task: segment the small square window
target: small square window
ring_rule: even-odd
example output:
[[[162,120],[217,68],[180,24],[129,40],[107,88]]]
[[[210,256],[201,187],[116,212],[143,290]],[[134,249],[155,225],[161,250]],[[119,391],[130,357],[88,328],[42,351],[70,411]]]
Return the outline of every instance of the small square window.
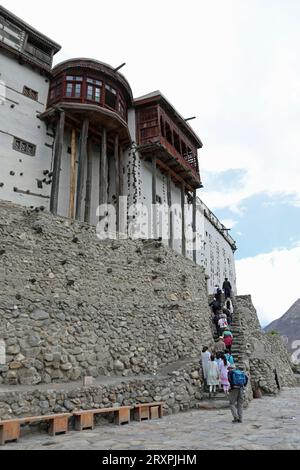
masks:
[[[23,95],[35,101],[38,101],[38,92],[26,86],[24,86],[23,89]]]
[[[36,145],[33,144],[25,141],[16,137],[14,137],[13,145],[13,149],[17,151],[25,154],[31,156],[35,156],[36,154]]]

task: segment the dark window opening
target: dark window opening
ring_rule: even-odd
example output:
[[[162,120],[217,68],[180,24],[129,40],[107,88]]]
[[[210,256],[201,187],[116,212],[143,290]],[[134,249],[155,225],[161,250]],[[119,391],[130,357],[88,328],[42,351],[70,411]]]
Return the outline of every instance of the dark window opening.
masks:
[[[108,85],[105,85],[105,104],[111,108],[116,109],[117,98],[117,94],[116,90]]]
[[[188,156],[187,148],[186,144],[183,142],[181,142],[182,154],[183,157],[186,161]]]
[[[172,134],[172,132],[169,124],[166,121],[165,129],[166,127],[166,138],[169,143],[173,145]]]
[[[176,132],[173,132],[174,145],[175,149],[179,152],[177,153],[181,153],[181,148],[179,136]]]

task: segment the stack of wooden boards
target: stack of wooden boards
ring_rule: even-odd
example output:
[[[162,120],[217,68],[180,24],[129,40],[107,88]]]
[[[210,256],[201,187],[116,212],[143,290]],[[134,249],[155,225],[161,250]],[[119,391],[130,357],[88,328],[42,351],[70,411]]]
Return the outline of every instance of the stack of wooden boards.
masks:
[[[162,419],[164,402],[149,403],[139,404],[132,406],[126,406],[110,408],[105,408],[75,411],[71,413],[57,414],[41,416],[27,417],[26,418],[6,420],[0,421],[0,445],[4,445],[6,442],[19,441],[21,430],[21,426],[24,425],[45,422],[49,423],[49,434],[53,436],[58,434],[67,433],[69,428],[69,418],[74,417],[74,425],[76,431],[82,431],[88,429],[94,429],[95,425],[95,416],[110,413],[114,413],[114,421],[116,425],[129,424],[132,418],[137,421],[156,419]]]

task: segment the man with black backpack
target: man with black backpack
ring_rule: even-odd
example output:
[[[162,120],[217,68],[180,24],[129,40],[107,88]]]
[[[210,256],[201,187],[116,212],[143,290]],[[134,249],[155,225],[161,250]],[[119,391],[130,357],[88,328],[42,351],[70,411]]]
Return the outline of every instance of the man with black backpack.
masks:
[[[243,370],[237,368],[235,369],[230,368],[229,370],[228,377],[231,388],[229,398],[231,411],[233,416],[233,423],[243,423],[243,412],[244,396],[245,390],[244,390],[248,383],[248,378],[246,374]]]

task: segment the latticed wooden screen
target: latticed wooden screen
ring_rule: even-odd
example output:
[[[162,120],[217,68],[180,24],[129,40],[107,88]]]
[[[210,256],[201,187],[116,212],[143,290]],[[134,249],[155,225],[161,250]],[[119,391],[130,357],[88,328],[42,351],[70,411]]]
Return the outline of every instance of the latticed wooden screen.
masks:
[[[38,92],[26,86],[24,86],[23,91],[23,95],[28,97],[29,98],[33,100],[38,101]]]

